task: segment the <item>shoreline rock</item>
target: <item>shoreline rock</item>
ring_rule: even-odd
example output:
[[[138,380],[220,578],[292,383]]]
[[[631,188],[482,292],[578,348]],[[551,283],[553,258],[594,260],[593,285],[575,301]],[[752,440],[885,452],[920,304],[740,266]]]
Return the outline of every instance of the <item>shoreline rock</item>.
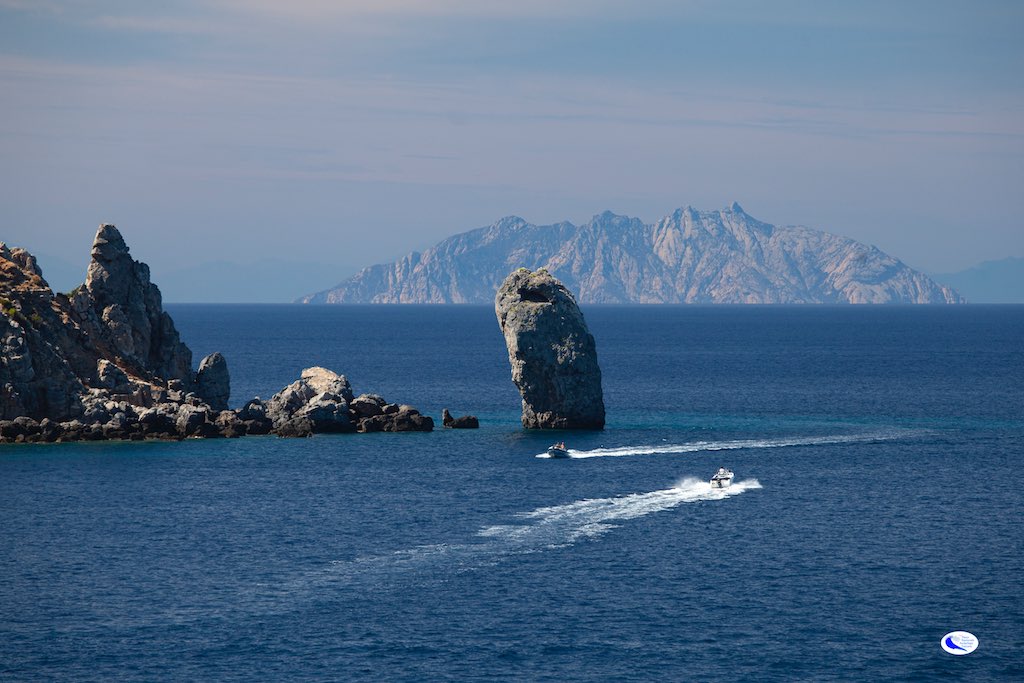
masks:
[[[193,373],[191,350],[182,342],[170,316],[163,310],[160,291],[150,280],[148,265],[132,259],[125,241],[115,226],[103,223],[96,232],[85,282],[68,295],[52,292],[32,254],[0,243],[0,443],[49,443],[73,441],[214,438],[254,435],[307,436],[317,432],[432,431],[434,421],[410,406],[386,403],[382,397],[366,394],[355,398],[346,378],[322,367],[306,368],[299,379],[265,403],[255,398],[237,410],[229,410],[230,378],[226,359],[218,352],[205,357]]]

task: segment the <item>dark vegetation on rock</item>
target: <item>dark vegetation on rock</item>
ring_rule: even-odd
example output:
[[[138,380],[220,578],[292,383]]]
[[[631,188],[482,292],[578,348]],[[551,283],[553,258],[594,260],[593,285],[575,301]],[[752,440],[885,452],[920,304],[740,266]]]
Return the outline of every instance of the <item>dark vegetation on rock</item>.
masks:
[[[345,377],[322,368],[307,368],[299,379],[264,402],[254,398],[239,410],[229,410],[230,378],[226,359],[218,352],[205,357],[193,372],[191,351],[181,340],[171,317],[163,310],[160,291],[151,281],[147,264],[133,260],[121,234],[113,225],[101,225],[94,240],[85,283],[67,295],[52,292],[32,254],[0,243],[0,443],[81,441],[85,440],[213,438],[275,433],[284,436],[307,436],[316,432],[431,431],[434,421],[410,406],[387,403],[379,396],[365,395],[355,398]]]
[[[495,296],[495,311],[507,345],[512,377],[522,396],[522,424],[528,428],[555,429],[602,429],[605,423],[605,410],[595,343],[573,296],[563,284],[543,269],[533,272],[521,267],[507,277]]]

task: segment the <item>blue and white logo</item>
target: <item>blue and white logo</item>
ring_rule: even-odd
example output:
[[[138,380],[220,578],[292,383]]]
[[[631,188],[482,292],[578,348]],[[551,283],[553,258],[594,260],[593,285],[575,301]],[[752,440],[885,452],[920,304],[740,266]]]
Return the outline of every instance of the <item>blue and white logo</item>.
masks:
[[[940,642],[942,648],[948,653],[955,655],[967,655],[977,649],[979,641],[977,637],[970,633],[965,631],[953,631],[945,635]]]

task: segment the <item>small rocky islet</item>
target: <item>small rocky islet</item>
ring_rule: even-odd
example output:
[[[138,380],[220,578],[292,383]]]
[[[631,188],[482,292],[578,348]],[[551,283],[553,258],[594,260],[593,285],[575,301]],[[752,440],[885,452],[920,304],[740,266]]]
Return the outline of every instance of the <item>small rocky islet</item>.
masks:
[[[68,294],[52,292],[33,256],[25,250],[0,245],[0,443],[206,438],[267,434],[295,437],[331,432],[432,431],[433,419],[411,406],[392,403],[374,394],[355,395],[346,377],[319,366],[305,369],[299,378],[265,402],[255,397],[238,410],[229,410],[230,378],[227,361],[220,352],[204,357],[193,372],[191,350],[183,343],[171,317],[163,310],[160,291],[150,280],[149,266],[131,258],[128,246],[115,226],[104,223],[95,235],[85,283]]]

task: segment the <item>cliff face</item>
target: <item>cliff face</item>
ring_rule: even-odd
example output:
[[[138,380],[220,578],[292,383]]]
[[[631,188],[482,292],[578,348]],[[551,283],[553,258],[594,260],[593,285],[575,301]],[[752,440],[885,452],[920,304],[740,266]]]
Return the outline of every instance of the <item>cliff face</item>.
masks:
[[[421,254],[414,253],[394,263],[370,267],[334,288],[302,298],[303,303],[488,303],[508,272],[517,267],[544,268],[554,274],[585,303],[962,303],[960,295],[877,249],[843,237],[803,227],[775,226],[758,221],[734,204],[726,210],[709,212],[683,208],[651,225],[606,211],[580,227],[567,222],[539,227],[516,217],[503,218],[494,225],[451,237]]]
[[[0,244],[0,367],[0,419],[10,419],[20,416],[49,416],[64,418],[80,414],[83,410],[80,397],[85,388],[79,377],[96,374],[99,355],[86,343],[80,328],[70,323],[69,306],[66,298],[58,302],[44,279],[32,256],[23,250]]]
[[[23,417],[57,420],[85,418],[100,404],[113,399],[143,408],[165,398],[170,381],[182,392],[194,389],[190,350],[181,341],[170,317],[163,311],[159,289],[149,281],[149,267],[132,259],[120,233],[111,225],[102,225],[96,233],[85,283],[69,296],[52,292],[30,253],[0,245],[0,328],[0,421]]]

